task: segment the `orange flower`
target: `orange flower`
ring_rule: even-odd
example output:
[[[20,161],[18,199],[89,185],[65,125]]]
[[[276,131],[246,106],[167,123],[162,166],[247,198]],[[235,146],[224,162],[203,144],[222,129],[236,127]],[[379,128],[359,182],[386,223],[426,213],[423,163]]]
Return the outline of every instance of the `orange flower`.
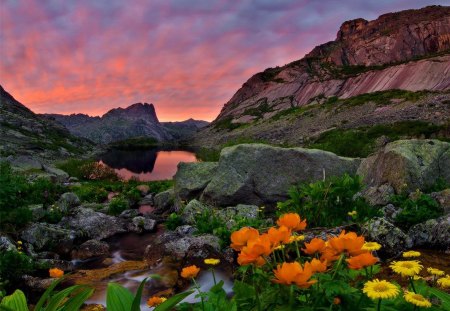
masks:
[[[52,268],[50,269],[49,270],[49,274],[51,278],[60,278],[64,275],[64,271],[60,269],[56,268]]]
[[[333,300],[333,304],[335,305],[339,305],[341,303],[341,299],[338,297],[334,297]]]
[[[344,252],[348,253],[352,256],[358,255],[362,253],[367,252],[360,249],[363,247],[365,240],[363,236],[359,236],[354,232],[345,233],[345,230],[343,230],[338,237],[334,237],[328,240],[330,246],[339,254]]]
[[[318,272],[322,272],[326,271],[327,267],[327,262],[326,260],[322,262],[322,261],[319,260],[314,258],[314,259],[311,260],[310,264],[312,269],[314,273]]]
[[[371,266],[378,262],[378,258],[375,257],[369,252],[365,253],[363,253],[359,255],[351,257],[352,258],[346,259],[346,260],[350,269],[358,270],[368,266]]]
[[[277,222],[278,226],[284,226],[294,231],[304,230],[305,229],[307,224],[305,220],[301,220],[300,216],[296,213],[288,213],[280,216]]]
[[[256,238],[259,237],[259,233],[256,229],[249,227],[244,227],[239,230],[232,233],[231,236],[231,247],[235,250],[240,251],[243,247],[247,245],[248,241]]]
[[[155,307],[163,303],[163,302],[167,300],[167,298],[163,297],[153,296],[147,300],[147,305],[150,307]]]
[[[332,247],[326,246],[322,251],[320,259],[323,261],[328,261],[326,262],[330,263],[339,259],[340,254],[334,249]]]
[[[181,276],[186,279],[195,278],[199,272],[201,270],[195,265],[191,265],[193,266],[189,266],[182,269]]]
[[[272,227],[269,229],[267,234],[271,242],[273,247],[275,247],[281,244],[281,243],[286,244],[290,242],[291,232],[291,230],[284,226],[281,226],[279,229]]]
[[[250,264],[254,264],[259,267],[260,266],[264,265],[266,263],[265,259],[261,256],[258,256],[251,253],[249,253],[242,251],[243,252],[239,253],[237,260],[238,264],[243,266],[246,265]]]
[[[249,241],[247,246],[244,247],[238,257],[238,263],[241,265],[246,265],[254,263],[259,266],[265,263],[265,261],[262,257],[263,255],[268,256],[272,252],[272,248],[270,239],[268,235],[264,234],[255,239]]]
[[[298,262],[288,263],[284,262],[282,265],[278,265],[276,270],[274,270],[274,275],[275,277],[274,282],[281,284],[290,285],[294,283],[298,286],[304,288],[308,288],[317,281],[314,280],[308,281],[313,274],[312,266],[308,263],[306,263],[303,268]]]
[[[309,242],[311,243],[305,243],[305,249],[302,249],[306,254],[313,255],[314,253],[321,252],[325,249],[325,241],[319,238],[314,238]]]

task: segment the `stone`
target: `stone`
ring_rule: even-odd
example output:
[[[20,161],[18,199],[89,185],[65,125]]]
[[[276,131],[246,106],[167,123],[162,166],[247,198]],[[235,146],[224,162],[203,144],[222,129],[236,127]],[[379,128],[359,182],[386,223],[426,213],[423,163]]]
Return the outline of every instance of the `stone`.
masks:
[[[70,178],[69,176],[68,182],[71,183],[78,183],[79,181],[80,180],[76,177],[71,176]]]
[[[192,199],[182,210],[181,217],[184,223],[192,225],[195,224],[195,216],[202,213],[206,212],[211,209],[211,207],[206,205],[195,199]]]
[[[62,194],[60,198],[57,203],[58,207],[60,208],[61,212],[66,213],[71,209],[80,205],[80,200],[76,194],[72,192],[68,192],[63,194]]]
[[[230,207],[223,209],[217,211],[217,216],[222,219],[225,223],[228,229],[231,229],[236,223],[237,218],[255,219],[258,217],[259,207],[255,205],[249,205],[239,204],[234,207]]]
[[[183,226],[179,226],[175,229],[175,233],[179,235],[180,236],[190,236],[194,234],[197,230],[197,228],[193,226],[189,225],[181,225]]]
[[[29,205],[28,208],[32,213],[33,221],[37,222],[44,218],[46,214],[46,212],[43,206],[43,204],[35,204],[33,205]]]
[[[390,221],[391,222],[395,222],[396,217],[402,212],[402,209],[394,206],[393,204],[388,204],[382,208],[381,211],[383,213],[383,217]]]
[[[154,198],[153,194],[149,194],[145,196],[143,196],[145,197],[141,199],[138,204],[141,205],[154,205]]]
[[[25,285],[31,289],[36,290],[44,291],[54,282],[54,278],[44,278],[34,277],[29,275],[25,275],[21,278],[24,280]]]
[[[76,235],[74,231],[63,227],[56,224],[40,223],[35,223],[25,229],[21,234],[21,239],[26,242],[30,243],[36,251],[46,250],[50,250],[54,251],[58,253],[68,253],[72,249],[73,245]]]
[[[362,195],[370,205],[375,206],[379,206],[388,204],[391,197],[391,196],[395,194],[393,187],[388,184],[383,184],[378,187],[374,186],[375,187],[368,187],[366,188],[362,191]]]
[[[413,241],[415,247],[433,247],[446,250],[450,248],[450,215],[448,214],[443,216],[436,219],[431,219],[413,226],[409,229],[408,234]]]
[[[38,259],[37,261],[40,265],[44,266],[48,266],[53,268],[57,268],[62,270],[67,273],[67,272],[71,272],[75,270],[75,268],[74,264],[70,261],[58,259]]]
[[[198,198],[201,193],[213,177],[216,171],[218,166],[218,162],[193,162],[189,163],[181,162],[178,165],[176,175],[175,173],[174,180],[175,184],[174,186],[175,192],[181,200],[190,200],[194,198]]]
[[[197,258],[207,258],[209,253],[210,253],[211,249],[219,253],[220,249],[219,238],[213,235],[205,234],[206,235],[192,236],[186,236],[169,242],[164,245],[165,254],[172,257],[180,260],[186,257],[190,250],[195,249],[196,251],[190,255]]]
[[[421,140],[413,139],[411,140],[400,140],[387,144],[383,149],[371,156],[363,160],[358,170],[358,175],[362,176],[365,183],[372,187],[378,187],[385,184],[391,185],[397,194],[404,191],[413,192],[417,189],[422,190],[433,185],[438,178],[442,178],[445,182],[450,182],[450,147],[450,143],[437,140]]]
[[[12,239],[9,237],[5,235],[0,235],[0,252],[9,251],[16,251],[17,249]]]
[[[20,170],[42,170],[43,166],[42,162],[38,159],[37,158],[25,155],[20,155],[16,156],[10,156],[6,159],[11,165],[12,166]]]
[[[127,225],[127,229],[132,232],[140,233],[147,232],[151,232],[155,230],[156,228],[156,221],[152,219],[141,216],[138,216],[133,218],[131,222]]]
[[[57,182],[62,183],[68,181],[69,177],[69,175],[64,171],[60,169],[56,168],[52,166],[47,165],[43,165],[43,170],[47,173],[54,177],[52,179],[56,181]]]
[[[94,257],[106,257],[109,255],[110,249],[108,243],[102,241],[96,240],[92,239],[94,240],[89,240],[80,245],[78,248],[72,251],[72,259],[77,259],[82,260]]]
[[[150,189],[149,185],[143,184],[141,185],[136,186],[136,188],[141,194],[143,196],[147,195],[149,193]]]
[[[126,209],[128,210],[124,210],[119,216],[120,218],[129,219],[133,218],[139,215],[139,211],[135,209]]]
[[[345,174],[355,174],[360,163],[360,159],[355,159],[340,157],[330,152],[320,150],[299,148],[283,148],[260,144],[243,144],[222,149],[218,168],[211,181],[202,193],[201,200],[211,203],[216,206],[234,206],[238,204],[263,205],[271,206],[288,198],[288,191],[291,186],[304,182],[312,182],[321,180],[325,177],[338,176]]]
[[[174,204],[174,189],[170,189],[159,193],[155,195],[154,200],[155,212],[160,213],[169,212],[172,208]]]
[[[409,249],[413,246],[413,242],[411,238],[405,233],[400,229],[384,218],[377,217],[370,220],[365,224],[363,225],[362,230],[363,234],[368,241],[374,241],[380,243],[382,246],[381,250],[378,252],[389,257],[395,257],[401,254],[404,250]]]
[[[445,190],[438,192],[434,192],[430,194],[431,197],[436,200],[445,213],[443,214],[449,214],[450,212],[450,189],[445,189]]]
[[[75,231],[78,237],[84,239],[96,239],[101,240],[112,236],[118,233],[126,232],[124,220],[118,217],[103,214],[103,213],[94,211],[90,209],[82,207],[78,207],[73,211],[71,215],[65,217],[60,221],[60,225]]]

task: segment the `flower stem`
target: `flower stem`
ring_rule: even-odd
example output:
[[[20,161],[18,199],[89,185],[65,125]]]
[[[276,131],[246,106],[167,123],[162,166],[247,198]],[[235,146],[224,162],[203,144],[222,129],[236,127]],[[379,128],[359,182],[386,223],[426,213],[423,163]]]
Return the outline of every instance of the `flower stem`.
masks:
[[[414,285],[413,278],[411,277],[409,277],[410,283],[412,288],[415,294],[416,293],[417,293]]]
[[[295,247],[297,255],[297,259],[299,262],[301,257],[300,253],[298,243],[295,239]]]
[[[289,302],[289,310],[293,310],[294,294],[293,296],[294,292],[294,285],[290,285]]]
[[[377,310],[378,311],[382,310],[381,309],[381,297],[378,301]]]
[[[343,253],[340,257],[335,270],[332,277],[332,279],[333,281],[335,277],[337,272],[339,269],[344,257],[344,255]]]
[[[194,285],[194,286],[197,290],[201,299],[202,306],[202,310],[205,311],[204,301],[202,295],[200,288],[200,287],[196,281],[195,282],[195,278],[192,278]]]
[[[214,270],[215,269],[211,268],[212,275],[213,277],[214,285],[217,285],[216,279],[215,275]]]

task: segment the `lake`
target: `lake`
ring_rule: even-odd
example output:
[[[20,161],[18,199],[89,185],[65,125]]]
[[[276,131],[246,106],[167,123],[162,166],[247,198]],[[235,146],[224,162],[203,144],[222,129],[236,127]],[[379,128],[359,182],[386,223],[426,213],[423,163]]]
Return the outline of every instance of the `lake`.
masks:
[[[132,150],[112,149],[103,154],[98,158],[99,162],[108,166],[114,169],[120,178],[127,180],[135,178],[141,181],[147,181],[172,179],[177,170],[178,163],[183,162],[194,162],[198,161],[195,152],[188,150],[179,150],[156,148],[141,150]]]

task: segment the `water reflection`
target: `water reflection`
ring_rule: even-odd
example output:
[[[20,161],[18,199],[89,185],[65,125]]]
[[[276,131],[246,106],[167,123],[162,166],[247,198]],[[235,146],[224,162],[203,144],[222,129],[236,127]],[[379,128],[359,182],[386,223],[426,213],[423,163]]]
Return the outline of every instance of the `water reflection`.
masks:
[[[164,150],[156,148],[151,149],[141,150],[124,150],[112,149],[100,156],[99,161],[114,169],[119,176],[124,180],[128,180],[132,178],[136,178],[142,181],[158,180],[171,179],[176,172],[178,163],[181,162],[195,162],[197,159],[194,152],[185,150]]]

